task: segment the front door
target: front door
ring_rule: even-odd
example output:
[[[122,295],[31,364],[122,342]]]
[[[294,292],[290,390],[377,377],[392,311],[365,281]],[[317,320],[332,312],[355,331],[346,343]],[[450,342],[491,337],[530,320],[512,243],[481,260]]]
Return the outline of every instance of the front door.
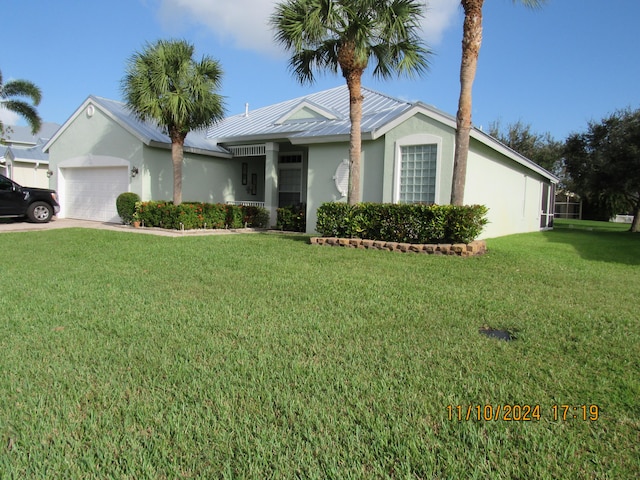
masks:
[[[279,195],[278,204],[279,208],[290,206],[298,206],[302,201],[302,155],[298,153],[288,154],[284,153],[279,156],[278,177],[278,191]]]

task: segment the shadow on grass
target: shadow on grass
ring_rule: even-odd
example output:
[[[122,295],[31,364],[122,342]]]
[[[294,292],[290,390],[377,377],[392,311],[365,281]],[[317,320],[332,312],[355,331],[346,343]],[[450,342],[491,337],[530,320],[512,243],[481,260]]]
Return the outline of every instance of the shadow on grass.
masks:
[[[275,236],[284,240],[289,240],[295,242],[310,243],[310,238],[313,236],[307,234],[292,232],[286,232],[270,231],[265,234]]]
[[[576,221],[555,222],[554,230],[543,233],[550,242],[568,244],[574,247],[583,259],[630,265],[640,265],[640,233],[632,233],[628,231],[629,225],[604,222]]]

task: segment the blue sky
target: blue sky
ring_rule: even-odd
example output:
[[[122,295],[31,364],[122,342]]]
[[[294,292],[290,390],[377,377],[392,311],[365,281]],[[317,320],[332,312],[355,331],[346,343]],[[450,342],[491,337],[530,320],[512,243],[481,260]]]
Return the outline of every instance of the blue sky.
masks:
[[[159,38],[184,38],[196,46],[196,56],[208,55],[220,61],[225,72],[221,94],[226,97],[227,114],[243,113],[246,102],[253,109],[343,84],[342,76],[320,75],[314,85],[300,86],[288,71],[286,54],[274,42],[266,21],[277,0],[114,0],[106,1],[58,0],[50,3],[39,0],[4,0],[2,5],[3,43],[0,67],[5,81],[18,78],[31,80],[43,90],[43,100],[38,109],[44,121],[63,123],[90,94],[121,100],[120,83],[128,57]],[[486,129],[490,122],[498,120],[504,125],[521,120],[540,133],[548,132],[560,141],[571,133],[585,130],[588,120],[598,120],[619,108],[640,108],[640,60],[637,21],[640,16],[640,3],[636,0],[549,0],[545,8],[533,11],[506,0],[486,0],[484,10],[484,37],[473,94],[473,123]],[[422,78],[379,81],[365,75],[363,85],[393,96],[412,101],[420,100],[455,115],[459,89],[459,70],[463,14],[458,0],[429,0],[423,34],[433,52],[430,72]],[[16,122],[4,112],[0,112],[6,124]]]

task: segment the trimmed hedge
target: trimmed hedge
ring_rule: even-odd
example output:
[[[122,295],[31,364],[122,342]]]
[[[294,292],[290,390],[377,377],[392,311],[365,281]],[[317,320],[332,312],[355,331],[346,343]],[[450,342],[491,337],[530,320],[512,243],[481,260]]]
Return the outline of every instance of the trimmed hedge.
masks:
[[[352,206],[345,203],[324,203],[318,208],[316,229],[323,237],[357,238],[394,242],[424,244],[443,243],[469,243],[479,236],[487,222],[486,215],[488,209],[482,205],[463,206],[441,205],[360,203]]]
[[[265,228],[269,222],[269,215],[266,209],[259,207],[248,207],[232,205],[185,202],[178,205],[165,201],[149,201],[145,202],[137,202],[135,216],[145,227],[157,227],[171,229],[203,229],[241,228],[245,226],[255,228]]]
[[[141,201],[139,195],[133,192],[124,192],[119,195],[116,200],[116,206],[118,215],[120,216],[124,224],[129,224],[132,222],[135,210],[136,201],[137,202]]]
[[[300,232],[306,232],[306,204],[300,204],[295,206],[282,207],[277,209],[277,228],[281,230]]]

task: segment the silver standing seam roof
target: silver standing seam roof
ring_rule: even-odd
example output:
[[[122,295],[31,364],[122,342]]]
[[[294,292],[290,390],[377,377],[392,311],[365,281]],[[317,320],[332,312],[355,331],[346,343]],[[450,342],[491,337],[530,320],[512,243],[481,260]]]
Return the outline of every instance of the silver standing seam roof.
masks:
[[[20,148],[8,147],[5,153],[5,158],[11,158],[15,161],[27,161],[31,163],[36,163],[43,162],[48,163],[49,158],[48,154],[43,152],[42,145],[39,145],[34,147],[28,148]]]
[[[344,141],[350,134],[349,93],[346,84],[334,88],[314,93],[225,118],[206,130],[193,131],[188,134],[185,141],[185,151],[200,154],[229,158],[233,156],[226,146],[276,140],[287,140],[294,144],[316,143],[334,141]],[[455,130],[456,120],[454,116],[421,102],[414,103],[391,97],[368,88],[362,87],[363,101],[361,130],[363,139],[375,139],[400,122],[417,113],[424,114]],[[171,149],[171,139],[156,124],[139,120],[122,102],[90,95],[44,147],[45,152],[72,121],[92,103],[146,144],[150,146]],[[559,178],[477,128],[472,128],[471,137],[498,152],[550,179],[553,183],[557,183]]]
[[[350,131],[349,104],[349,94],[347,85],[341,86],[297,98],[229,117],[209,128],[208,137],[222,143],[247,140],[249,138],[284,138],[301,140],[317,137],[330,137],[338,135],[348,135]],[[410,109],[414,104],[387,96],[363,86],[362,91],[364,96],[361,128],[363,133],[370,133]],[[331,113],[334,118],[319,118],[322,114],[304,119],[296,118],[286,119],[287,115],[295,113],[299,106],[306,106],[313,110],[315,105],[321,107],[323,111]]]
[[[152,146],[162,146],[170,148],[171,144],[171,139],[160,127],[151,122],[145,122],[138,119],[128,108],[125,103],[96,96],[91,95],[89,99],[112,115],[120,124],[140,138],[146,144]],[[184,147],[186,151],[192,151],[196,153],[210,152],[216,154],[230,155],[230,152],[206,137],[206,129],[190,131],[185,140]]]

